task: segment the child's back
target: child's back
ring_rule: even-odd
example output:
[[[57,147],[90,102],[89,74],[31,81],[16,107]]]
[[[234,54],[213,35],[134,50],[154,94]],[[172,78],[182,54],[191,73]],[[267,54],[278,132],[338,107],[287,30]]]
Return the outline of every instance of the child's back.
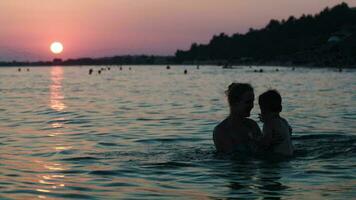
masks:
[[[284,155],[289,156],[293,155],[294,149],[291,138],[292,130],[290,126],[287,121],[283,118],[279,116],[274,116],[270,119],[266,121],[265,122],[263,128],[263,135],[268,138],[267,134],[270,134],[270,142],[268,146],[268,148],[271,152]]]

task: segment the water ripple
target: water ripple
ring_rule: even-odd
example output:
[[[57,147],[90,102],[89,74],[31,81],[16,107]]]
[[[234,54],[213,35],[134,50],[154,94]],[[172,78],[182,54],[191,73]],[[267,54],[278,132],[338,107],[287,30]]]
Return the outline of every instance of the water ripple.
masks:
[[[119,70],[119,66],[115,66],[99,75],[89,76],[87,67],[35,67],[28,73],[19,73],[14,68],[1,68],[0,149],[1,154],[0,173],[0,199],[168,199],[172,198],[195,199],[230,199],[238,198],[257,199],[261,197],[280,199],[320,198],[345,199],[354,197],[356,145],[355,121],[356,115],[355,70],[345,70],[342,74],[325,69],[300,68],[294,71],[288,68],[281,68],[279,73],[272,67],[262,67],[266,73],[253,73],[254,67],[250,68],[242,66],[232,70],[224,70],[216,66],[203,66],[198,70],[193,66],[186,66],[190,73],[184,76],[181,66],[173,66],[169,71],[163,66],[131,66],[133,70]],[[254,86],[256,97],[267,89],[276,87],[283,96],[283,116],[287,118],[293,127],[293,139],[296,149],[295,156],[289,159],[264,156],[216,154],[212,139],[212,131],[215,125],[227,116],[229,111],[224,92],[228,84],[234,81],[249,82]],[[256,100],[250,118],[257,119],[259,108]],[[106,66],[90,66],[96,70]]]

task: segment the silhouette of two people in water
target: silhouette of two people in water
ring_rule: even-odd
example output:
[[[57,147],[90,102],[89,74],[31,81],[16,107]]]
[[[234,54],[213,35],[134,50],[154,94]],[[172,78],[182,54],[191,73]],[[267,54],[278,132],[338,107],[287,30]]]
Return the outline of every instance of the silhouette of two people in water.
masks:
[[[255,120],[248,118],[253,107],[255,97],[253,88],[250,84],[244,83],[231,83],[226,91],[226,93],[230,109],[230,113],[228,117],[221,122],[214,128],[213,135],[213,140],[217,151],[223,153],[268,153],[277,154],[285,156],[289,156],[293,155],[293,147],[291,139],[292,130],[287,121],[278,114],[282,111],[282,99],[279,93],[275,90],[269,90],[259,96],[259,105],[261,110],[260,119],[264,123],[262,132]]]

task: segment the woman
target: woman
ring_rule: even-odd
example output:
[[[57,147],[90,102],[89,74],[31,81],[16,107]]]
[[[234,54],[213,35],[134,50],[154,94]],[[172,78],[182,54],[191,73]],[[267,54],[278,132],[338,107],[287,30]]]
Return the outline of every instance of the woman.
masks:
[[[231,83],[226,92],[230,109],[230,115],[218,125],[214,128],[213,137],[214,143],[217,151],[222,153],[243,152],[249,152],[252,150],[253,142],[249,135],[253,135],[256,136],[261,134],[260,128],[254,120],[248,118],[252,109],[254,105],[254,93],[253,89],[251,85],[246,83]]]

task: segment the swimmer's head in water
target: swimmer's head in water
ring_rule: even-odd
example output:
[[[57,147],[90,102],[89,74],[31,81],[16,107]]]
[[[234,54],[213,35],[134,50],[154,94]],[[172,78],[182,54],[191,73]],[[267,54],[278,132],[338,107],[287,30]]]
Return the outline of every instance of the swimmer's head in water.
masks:
[[[234,115],[238,115],[242,117],[246,117],[250,116],[250,112],[253,107],[254,96],[254,92],[253,88],[250,84],[244,83],[233,83],[229,85],[228,90],[225,92],[227,96],[230,108],[230,114]]]
[[[278,113],[282,111],[282,100],[281,96],[277,90],[268,90],[259,96],[259,104],[262,112],[263,111],[276,112]]]

